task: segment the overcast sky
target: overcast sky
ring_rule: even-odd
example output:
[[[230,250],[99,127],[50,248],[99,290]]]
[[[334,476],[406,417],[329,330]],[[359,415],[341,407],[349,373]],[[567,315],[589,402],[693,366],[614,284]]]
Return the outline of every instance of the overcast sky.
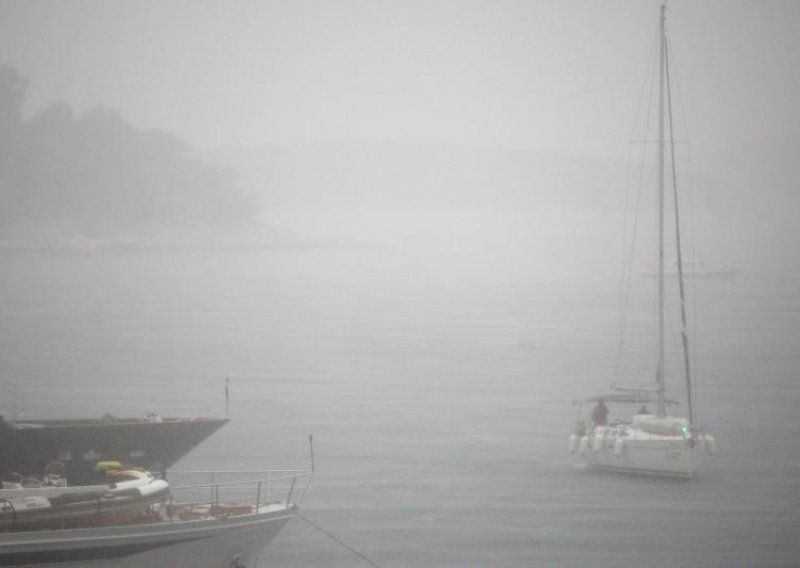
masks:
[[[0,61],[13,66],[30,79],[26,112],[32,114],[60,99],[79,111],[101,103],[120,110],[125,119],[138,127],[170,130],[198,149],[346,140],[424,140],[469,146],[568,150],[592,154],[625,154],[633,118],[656,33],[658,1],[491,0],[345,1],[181,0],[87,1],[0,0]],[[792,135],[800,130],[796,105],[800,97],[800,3],[793,1],[677,1],[670,2],[668,18],[681,92],[694,146],[724,149]]]

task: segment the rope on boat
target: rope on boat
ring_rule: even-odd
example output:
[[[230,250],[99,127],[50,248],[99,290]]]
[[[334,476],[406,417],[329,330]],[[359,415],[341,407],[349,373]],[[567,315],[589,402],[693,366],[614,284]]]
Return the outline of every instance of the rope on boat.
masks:
[[[340,545],[367,563],[375,568],[381,568],[378,564],[365,555],[344,542],[339,538],[306,517],[296,510],[295,515],[322,533],[326,536]]]

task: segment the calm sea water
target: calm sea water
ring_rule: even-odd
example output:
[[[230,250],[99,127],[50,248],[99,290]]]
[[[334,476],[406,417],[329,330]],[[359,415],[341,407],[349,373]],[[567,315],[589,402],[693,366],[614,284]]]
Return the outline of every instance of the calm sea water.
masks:
[[[314,434],[317,475],[304,503],[304,514],[384,567],[642,566],[797,566],[800,562],[800,293],[793,283],[745,273],[730,281],[697,283],[697,401],[700,417],[715,433],[719,452],[692,481],[679,481],[605,474],[586,470],[566,452],[574,398],[604,389],[612,379],[617,343],[617,287],[606,273],[568,274],[532,265],[522,256],[454,255],[452,250],[413,255],[391,249],[292,250],[242,254],[6,255],[0,259],[0,377],[25,389],[25,416],[141,415],[147,412],[225,415],[224,378],[231,378],[230,423],[179,464],[181,468],[305,468],[308,464],[307,435]],[[264,566],[286,567],[367,565],[298,518],[283,530],[262,560]]]

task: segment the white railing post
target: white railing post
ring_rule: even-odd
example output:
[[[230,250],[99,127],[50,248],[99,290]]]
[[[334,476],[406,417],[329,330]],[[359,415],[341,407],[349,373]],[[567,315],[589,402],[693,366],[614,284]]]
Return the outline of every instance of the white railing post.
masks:
[[[211,498],[214,503],[216,503],[218,496],[218,492],[216,488],[215,481],[215,472],[211,471],[211,484],[210,488],[211,494]]]
[[[286,503],[286,509],[290,508],[291,498],[297,478],[293,476],[291,485],[287,496]]]

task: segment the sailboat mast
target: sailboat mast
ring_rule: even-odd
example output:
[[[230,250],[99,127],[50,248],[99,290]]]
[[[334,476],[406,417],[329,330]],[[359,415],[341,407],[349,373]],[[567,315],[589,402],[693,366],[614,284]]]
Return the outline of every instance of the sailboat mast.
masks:
[[[665,337],[664,263],[664,195],[665,159],[665,118],[664,105],[666,41],[665,19],[666,15],[666,5],[662,3],[660,22],[660,49],[659,92],[658,173],[659,177],[658,190],[658,340],[658,362],[656,379],[658,392],[657,409],[657,416],[662,417],[666,416],[665,405],[665,389],[664,376],[665,358],[664,351]]]
[[[665,40],[665,66],[667,101],[667,115],[669,126],[669,142],[674,211],[674,216],[679,290],[680,296],[681,328],[685,381],[686,382],[689,425],[694,425],[694,415],[688,333],[685,286],[684,282],[683,259],[681,240],[678,191],[677,186],[677,175],[675,161],[674,135],[669,58],[669,50]]]

